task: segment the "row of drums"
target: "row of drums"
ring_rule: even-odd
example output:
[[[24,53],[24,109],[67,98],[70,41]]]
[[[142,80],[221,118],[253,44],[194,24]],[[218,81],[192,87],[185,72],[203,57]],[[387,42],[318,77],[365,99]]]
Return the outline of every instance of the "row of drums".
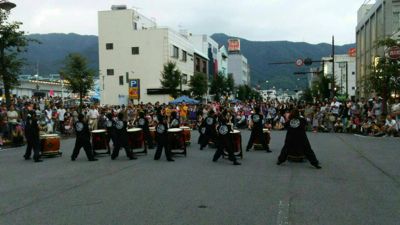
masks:
[[[168,139],[169,147],[174,154],[182,154],[186,156],[187,153],[186,148],[191,142],[191,128],[183,126],[179,128],[172,128],[168,129]],[[41,147],[41,152],[43,156],[59,156],[63,154],[60,151],[60,137],[56,134],[40,135]],[[141,128],[132,128],[128,130],[128,145],[132,150],[136,150],[135,153],[143,153],[147,154],[147,145],[145,142],[143,131]],[[99,152],[99,150],[106,150],[106,153],[110,153],[109,147],[108,143],[109,143],[106,130],[101,129],[92,131],[92,147],[95,154],[100,154],[105,152]],[[238,129],[231,132],[234,142],[234,151],[237,156],[243,157],[242,148],[242,140],[241,133]],[[263,129],[263,136],[269,145],[270,139],[270,131],[267,129]],[[153,140],[153,143],[156,143],[156,132],[155,127],[150,127],[150,134]],[[256,149],[262,149],[261,141],[256,139],[254,147]]]

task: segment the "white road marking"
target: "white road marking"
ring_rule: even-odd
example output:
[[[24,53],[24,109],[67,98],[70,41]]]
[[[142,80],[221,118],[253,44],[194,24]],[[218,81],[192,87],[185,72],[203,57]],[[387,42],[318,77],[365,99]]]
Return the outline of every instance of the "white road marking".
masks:
[[[284,200],[280,200],[279,202],[278,211],[277,221],[277,225],[289,225],[289,209],[290,205],[289,201]]]

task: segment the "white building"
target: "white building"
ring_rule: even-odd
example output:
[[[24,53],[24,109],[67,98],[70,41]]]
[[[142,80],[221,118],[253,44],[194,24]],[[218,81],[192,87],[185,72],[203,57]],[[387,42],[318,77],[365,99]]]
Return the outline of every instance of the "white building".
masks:
[[[208,70],[209,80],[210,80],[217,75],[218,75],[218,43],[210,37],[207,35],[195,35],[189,34],[187,37],[193,45],[196,50],[200,51],[205,55],[207,56],[208,60],[208,65],[207,72]]]
[[[228,53],[226,48],[224,45],[219,48],[217,56],[218,69],[218,73],[222,74],[225,77],[229,76],[228,75]]]
[[[234,78],[235,86],[244,85],[250,85],[250,72],[246,57],[239,53],[230,53],[228,56],[228,74],[232,74],[233,78]]]
[[[128,79],[140,79],[140,101],[145,102],[154,102],[159,101],[162,103],[170,101],[170,97],[162,90],[160,80],[163,69],[163,65],[170,61],[175,62],[178,68],[183,75],[182,80],[182,86],[183,90],[188,89],[187,82],[193,74],[194,68],[194,50],[193,46],[186,37],[168,28],[159,28],[154,21],[145,17],[133,9],[127,9],[125,5],[111,8],[114,10],[102,11],[98,12],[99,40],[99,58],[101,101],[102,104],[128,104]]]
[[[338,88],[336,91],[337,94],[346,94],[346,88],[347,86],[347,91],[349,98],[355,97],[356,93],[356,58],[345,54],[341,55],[335,55],[335,83]],[[324,76],[331,77],[332,73],[332,62],[325,62],[323,69]],[[322,60],[327,61],[331,59],[331,57],[323,57]]]

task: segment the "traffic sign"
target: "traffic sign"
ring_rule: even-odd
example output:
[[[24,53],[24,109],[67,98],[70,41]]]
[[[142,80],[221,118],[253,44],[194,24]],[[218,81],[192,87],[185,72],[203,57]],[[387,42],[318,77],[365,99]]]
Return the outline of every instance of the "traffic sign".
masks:
[[[300,59],[297,59],[295,63],[297,67],[298,66],[299,67],[304,65],[304,63],[303,59],[299,58]]]

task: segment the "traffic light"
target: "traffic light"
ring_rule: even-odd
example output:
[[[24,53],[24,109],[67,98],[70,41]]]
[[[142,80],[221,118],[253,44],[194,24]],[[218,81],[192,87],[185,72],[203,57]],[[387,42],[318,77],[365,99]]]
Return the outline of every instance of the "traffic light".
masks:
[[[304,65],[309,66],[311,65],[313,61],[312,60],[311,58],[305,58],[304,61]]]

